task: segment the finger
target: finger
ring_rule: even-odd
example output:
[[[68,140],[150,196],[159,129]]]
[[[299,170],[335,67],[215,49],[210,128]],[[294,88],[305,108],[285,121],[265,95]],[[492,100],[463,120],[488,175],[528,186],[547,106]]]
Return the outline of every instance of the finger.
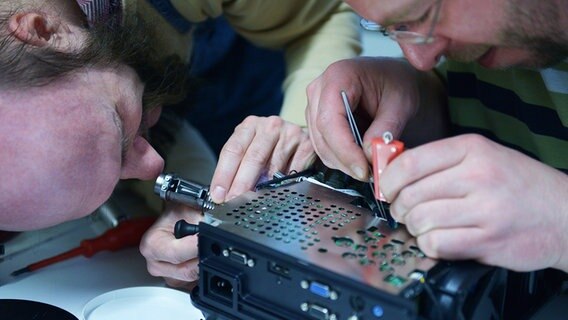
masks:
[[[198,285],[198,281],[190,281],[192,282],[185,281],[181,281],[176,279],[168,278],[164,278],[165,281],[168,286],[175,288],[182,289],[189,292],[190,291]]]
[[[186,205],[173,202],[169,201],[171,202],[166,202],[164,210],[162,214],[153,226],[146,232],[145,236],[150,236],[158,232],[163,232],[167,236],[171,236],[173,240],[173,235],[174,227],[176,222],[182,219],[189,223],[198,224],[203,218],[200,211],[192,207]]]
[[[321,83],[323,76],[322,75],[308,86],[308,105],[305,112],[306,118],[308,135],[313,149],[317,156],[320,155],[327,155],[325,159],[320,159],[329,168],[337,169],[339,168],[332,163],[338,162],[335,156],[326,143],[319,131],[316,129],[317,125],[316,120],[319,115],[319,109],[320,105],[319,102],[321,95]],[[314,86],[314,83],[319,84]]]
[[[265,171],[273,153],[276,145],[279,139],[280,130],[283,125],[283,119],[274,116],[274,117],[265,118],[262,126],[257,126],[255,135],[247,150],[243,157],[234,179],[227,194],[226,200],[233,198],[247,191],[252,190],[259,178],[261,173]]]
[[[315,154],[311,142],[308,137],[307,130],[298,126],[292,124],[288,124],[287,128],[278,142],[271,160],[271,173],[278,171],[285,173],[289,173],[293,171],[299,172],[309,168],[315,160]]]
[[[290,170],[301,171],[308,169],[312,166],[316,159],[316,154],[310,140],[306,137],[303,142],[300,143],[290,162],[289,166]]]
[[[305,129],[307,130],[311,145],[316,155],[318,155],[322,152],[320,147],[320,149],[318,149],[318,147],[319,143],[316,143],[316,138],[314,138],[313,134],[316,134],[312,129],[313,126],[310,123],[313,118],[310,114],[310,105],[307,106],[305,114],[306,116],[306,122],[309,126]],[[321,137],[318,138],[321,139]]]
[[[189,236],[179,239],[175,239],[172,230],[164,231],[156,231],[144,236],[140,245],[140,250],[144,257],[149,261],[158,261],[176,264],[182,263],[196,257],[198,253],[197,248],[197,236]]]
[[[193,259],[183,263],[177,264],[173,264],[165,262],[155,261],[147,264],[148,271],[151,275],[159,277],[174,279],[179,281],[188,282],[198,280],[199,276],[199,267],[198,269],[199,259]]]
[[[345,108],[340,94],[341,90],[336,90],[323,95],[319,101],[320,105],[317,116],[312,122],[312,127],[309,134],[314,136],[313,142],[317,145],[316,150],[319,156],[326,166],[340,170],[359,180],[366,180],[368,176],[368,162],[361,148],[356,143],[347,119]],[[352,108],[357,104],[355,100],[349,97],[349,92],[346,91],[350,103]]]
[[[401,222],[406,220],[405,216],[418,206],[431,201],[440,200],[447,200],[464,198],[471,189],[467,180],[458,178],[461,176],[459,168],[455,167],[445,171],[438,172],[424,178],[405,186],[398,194],[392,202],[390,206],[391,213],[396,220]],[[383,179],[381,183],[385,183]]]
[[[282,130],[279,138],[275,146],[269,161],[269,172],[271,175],[278,171],[287,175],[290,171],[290,162],[297,150],[300,143],[305,136],[302,128],[294,124],[289,123],[285,123]]]
[[[484,237],[485,233],[482,229],[474,227],[469,227],[465,228],[437,229],[421,235],[416,238],[419,248],[429,257],[439,259],[457,260],[472,259],[479,260],[485,248],[481,244]]]
[[[384,104],[377,110],[377,114],[369,127],[365,133],[363,139],[365,153],[368,159],[372,159],[371,143],[374,138],[382,137],[385,132],[390,132],[396,140],[399,138],[403,130],[406,123],[407,117],[401,110],[403,109],[398,106],[392,107]]]
[[[459,140],[457,137],[437,141],[407,150],[389,163],[381,175],[381,190],[387,199],[394,200],[402,189],[411,184],[430,175],[450,168],[457,165],[464,160],[467,150],[460,145]]]
[[[234,132],[222,148],[217,166],[214,173],[211,184],[211,196],[213,201],[217,203],[224,202],[237,173],[242,160],[245,155],[255,136],[255,127],[251,124],[258,119],[249,117],[236,127]]]
[[[309,84],[306,91],[307,95],[307,105],[304,112],[307,126],[306,129],[316,153],[318,153],[317,146],[319,143],[320,139],[319,135],[315,140],[312,135],[316,132],[312,132],[315,127],[315,120],[318,112],[319,102],[319,98],[321,94],[321,84],[323,75],[321,75]],[[318,143],[314,142],[318,139]]]
[[[462,199],[444,199],[442,200],[436,200],[422,203],[414,207],[400,222],[406,225],[408,232],[415,236],[419,236],[434,230],[439,229],[464,228],[469,227],[480,227],[483,222],[478,215],[467,214],[468,203]]]
[[[370,92],[366,92],[366,101],[362,102],[373,116],[373,120],[370,125],[365,134],[364,141],[366,144],[366,152],[370,158],[370,148],[368,148],[373,138],[378,137],[382,137],[385,132],[390,132],[397,140],[401,135],[410,118],[414,116],[418,108],[416,98],[420,93],[412,90],[413,86],[409,86],[403,91],[396,87],[398,82],[383,81],[378,83],[375,90]],[[390,69],[394,67],[400,67],[400,63],[395,62],[394,64],[384,64],[382,67],[386,69]],[[404,76],[405,73],[394,71],[399,76]],[[411,78],[407,81],[415,81],[415,79]]]

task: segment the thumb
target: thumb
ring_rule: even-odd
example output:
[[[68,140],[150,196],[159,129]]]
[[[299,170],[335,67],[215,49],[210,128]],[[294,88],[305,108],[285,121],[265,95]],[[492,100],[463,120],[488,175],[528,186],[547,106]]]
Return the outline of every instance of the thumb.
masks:
[[[382,108],[382,110],[378,113],[365,133],[363,140],[365,155],[370,162],[371,160],[371,143],[374,138],[382,137],[385,132],[390,132],[394,139],[398,139],[401,135],[408,120],[408,116],[401,112],[400,113],[400,108]]]

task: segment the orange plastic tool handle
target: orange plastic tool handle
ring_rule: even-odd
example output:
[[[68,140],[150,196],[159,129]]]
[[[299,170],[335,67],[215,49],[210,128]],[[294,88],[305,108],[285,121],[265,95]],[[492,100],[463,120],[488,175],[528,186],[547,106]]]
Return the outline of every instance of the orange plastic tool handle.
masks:
[[[63,253],[50,258],[45,259],[27,266],[30,272],[61,261],[69,259],[76,256],[82,255],[86,257],[90,257],[101,251],[116,251],[123,248],[138,246],[145,231],[158,219],[154,216],[148,216],[120,222],[117,226],[107,231],[102,235],[95,238],[84,240],[80,243],[80,246]]]
[[[157,219],[154,215],[147,217],[143,217],[130,220],[126,220],[121,222],[115,227],[107,231],[102,235],[95,238],[84,240],[80,243],[80,247],[82,250],[82,254],[86,257],[91,257],[96,253],[102,251],[116,251],[125,248],[138,246],[143,235]]]
[[[404,149],[404,143],[397,140],[393,140],[386,144],[385,140],[381,137],[372,139],[372,157],[373,167],[374,189],[374,195],[376,199],[386,202],[386,200],[384,196],[380,190],[379,184],[380,180],[380,176],[387,164],[400,154]]]

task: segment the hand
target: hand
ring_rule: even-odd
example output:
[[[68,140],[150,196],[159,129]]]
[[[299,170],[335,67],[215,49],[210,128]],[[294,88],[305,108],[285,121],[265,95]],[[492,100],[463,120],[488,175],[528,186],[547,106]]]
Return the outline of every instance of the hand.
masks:
[[[150,274],[154,276],[164,277],[165,281],[169,286],[182,288],[190,290],[194,285],[199,276],[198,263],[197,236],[189,236],[179,239],[175,239],[173,232],[175,223],[181,219],[185,219],[188,223],[198,224],[201,219],[201,213],[195,209],[179,204],[170,202],[166,204],[164,212],[154,225],[149,228],[143,237],[140,244],[140,251],[147,261],[147,268]]]
[[[310,135],[316,152],[326,166],[340,170],[360,180],[368,180],[368,162],[370,158],[370,143],[373,138],[382,136],[385,131],[390,131],[395,138],[399,138],[409,121],[415,118],[422,118],[421,106],[443,106],[445,99],[440,81],[431,73],[423,73],[416,70],[403,60],[387,58],[366,58],[365,57],[340,61],[333,64],[319,77],[308,86],[308,106],[306,116]],[[368,128],[358,122],[359,132],[364,132],[363,141],[365,153],[355,142],[348,123],[340,91],[345,91],[356,118],[367,121]],[[431,129],[430,125],[438,125],[438,121],[425,121],[429,124],[427,131]],[[425,114],[430,117],[440,115],[429,110]]]
[[[221,203],[231,199],[245,192],[253,189],[262,174],[266,174],[270,177],[276,172],[288,173],[293,170],[300,171],[308,168],[316,157],[307,134],[301,127],[285,121],[278,116],[264,117],[249,116],[240,124],[236,127],[235,131],[224,146],[220,154],[220,158],[211,183],[211,195],[214,202]]]
[[[568,241],[568,203],[566,199],[568,192],[568,176],[520,153],[477,135],[463,135],[427,144],[404,152],[386,167],[381,178],[381,188],[387,199],[392,200],[390,209],[394,218],[405,224],[411,234],[417,237],[418,246],[430,257],[449,259],[474,259],[482,263],[503,267],[518,271],[529,271],[550,267],[568,271],[568,259],[566,252]]]

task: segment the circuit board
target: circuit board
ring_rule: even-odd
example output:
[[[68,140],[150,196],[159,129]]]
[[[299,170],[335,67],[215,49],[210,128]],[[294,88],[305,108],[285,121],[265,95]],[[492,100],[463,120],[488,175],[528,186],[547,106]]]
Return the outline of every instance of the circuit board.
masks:
[[[208,319],[269,320],[292,319],[346,320],[393,319],[471,319],[467,315],[475,312],[477,319],[494,319],[493,298],[498,305],[503,296],[497,284],[503,281],[503,273],[475,263],[451,264],[426,257],[402,225],[392,229],[384,219],[380,219],[357,197],[311,182],[303,181],[246,193],[206,213],[205,221],[199,224],[199,284],[192,292],[192,302],[206,314],[212,315]]]

